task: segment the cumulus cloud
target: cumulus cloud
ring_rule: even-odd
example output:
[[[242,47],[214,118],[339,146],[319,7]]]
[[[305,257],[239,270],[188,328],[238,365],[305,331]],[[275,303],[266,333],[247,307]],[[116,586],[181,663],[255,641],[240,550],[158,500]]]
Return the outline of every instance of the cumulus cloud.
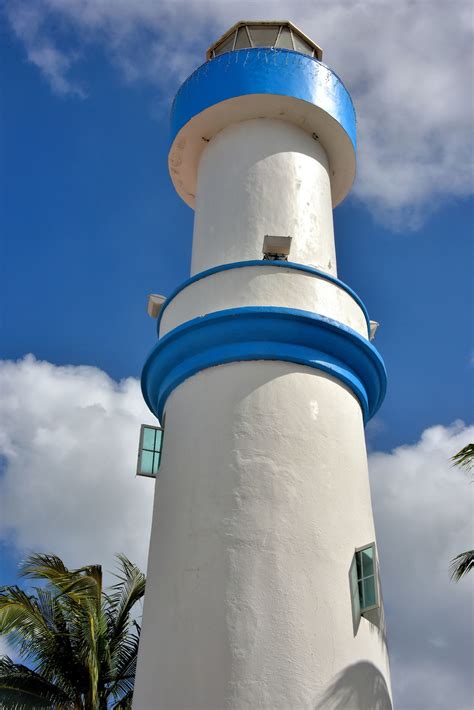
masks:
[[[141,399],[138,382],[130,378],[117,384],[103,372],[93,367],[55,366],[29,356],[18,362],[0,362],[1,419],[0,454],[6,458],[5,470],[0,476],[0,536],[14,542],[20,554],[26,549],[56,551],[70,566],[98,561],[111,571],[114,553],[121,551],[145,568],[150,530],[154,482],[134,477],[139,426],[143,422],[154,422]],[[450,427],[436,426],[426,430],[419,441],[387,453],[373,452],[369,459],[391,654],[392,676],[397,710],[468,710],[471,706],[471,666],[472,662],[471,599],[474,576],[455,584],[449,581],[449,563],[454,555],[472,547],[472,487],[466,474],[450,465],[449,457],[474,437],[474,428],[457,423]]]
[[[177,85],[203,60],[205,47],[240,18],[290,18],[323,46],[327,62],[343,77],[355,101],[359,119],[359,169],[354,194],[394,228],[416,228],[428,212],[445,200],[472,194],[472,127],[473,113],[471,97],[473,16],[470,0],[457,0],[453,3],[374,0],[353,3],[346,0],[322,0],[316,4],[301,0],[242,0],[239,6],[224,0],[36,0],[7,0],[6,11],[12,28],[25,47],[29,59],[37,65],[57,93],[85,94],[71,73],[90,48],[99,46],[127,81],[149,81],[161,87],[163,104],[168,104]]]
[[[373,502],[381,561],[382,579],[386,606],[393,678],[398,710],[468,710],[471,706],[473,693],[472,678],[472,604],[473,578],[466,578],[457,584],[449,581],[449,562],[457,554],[473,547],[472,487],[466,474],[450,465],[449,458],[470,441],[474,441],[474,427],[465,427],[461,422],[449,427],[435,426],[425,430],[419,442],[409,446],[402,446],[389,453],[372,453],[369,459]]]
[[[59,554],[70,567],[98,562],[111,571],[114,567],[114,553],[123,552],[144,569],[146,563],[154,487],[152,480],[134,477],[140,424],[154,420],[143,402],[138,382],[131,378],[117,384],[103,372],[91,367],[56,366],[27,357],[17,362],[0,363],[1,419],[0,452],[6,460],[5,470],[0,476],[0,535],[9,540],[20,550],[43,550]]]

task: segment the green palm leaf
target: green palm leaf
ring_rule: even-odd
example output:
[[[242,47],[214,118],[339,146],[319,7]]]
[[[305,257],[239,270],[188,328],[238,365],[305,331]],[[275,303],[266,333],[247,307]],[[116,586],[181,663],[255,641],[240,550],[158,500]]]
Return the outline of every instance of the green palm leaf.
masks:
[[[457,582],[474,568],[474,550],[469,550],[458,555],[452,560],[450,565],[451,573],[451,579]],[[474,443],[469,443],[454,455],[451,458],[453,465],[457,466],[469,472],[474,468]]]
[[[47,681],[34,671],[21,664],[16,664],[7,657],[0,657],[0,696],[2,707],[20,710],[34,708],[50,708],[55,705],[65,709],[73,707],[73,699],[53,684]]]
[[[123,555],[118,556],[119,566],[118,581],[107,594],[102,588],[102,569],[98,564],[69,570],[56,555],[32,554],[27,557],[21,567],[21,574],[30,579],[40,580],[42,586],[34,587],[29,594],[17,586],[0,588],[0,634],[4,634],[17,651],[33,668],[17,664],[5,656],[0,667],[0,707],[5,708],[30,708],[57,707],[81,710],[107,710],[113,697],[116,708],[130,708],[135,676],[140,627],[132,616],[136,603],[144,597],[145,575]]]
[[[469,471],[474,467],[474,443],[469,443],[454,455],[450,458],[453,464],[462,468]]]
[[[474,567],[474,550],[469,550],[458,555],[453,559],[450,566],[451,572],[451,578],[455,581],[459,581],[462,577],[470,572]]]

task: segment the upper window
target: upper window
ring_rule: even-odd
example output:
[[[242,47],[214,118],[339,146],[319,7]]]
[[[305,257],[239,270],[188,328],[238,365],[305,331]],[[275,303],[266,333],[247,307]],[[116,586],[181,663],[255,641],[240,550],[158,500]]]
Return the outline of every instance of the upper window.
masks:
[[[211,59],[219,55],[235,50],[253,47],[269,47],[289,49],[314,57],[318,60],[322,60],[322,49],[290,22],[241,22],[237,23],[207,50],[206,58]]]
[[[141,425],[137,469],[137,475],[152,477],[156,477],[160,465],[161,459],[163,431],[162,427],[156,427],[148,425]]]
[[[355,625],[357,626],[361,615],[380,606],[376,553],[375,542],[358,549],[356,549],[349,572],[351,591],[352,607]]]

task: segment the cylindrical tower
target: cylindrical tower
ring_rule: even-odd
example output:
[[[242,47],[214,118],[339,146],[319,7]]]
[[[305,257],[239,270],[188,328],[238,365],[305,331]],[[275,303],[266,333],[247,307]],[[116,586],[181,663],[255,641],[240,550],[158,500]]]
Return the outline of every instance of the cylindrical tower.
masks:
[[[195,211],[191,278],[177,288],[163,304],[158,323],[159,340],[145,364],[141,383],[147,404],[164,425],[162,461],[156,488],[145,603],[134,699],[134,710],[314,709],[383,710],[391,708],[389,673],[363,426],[383,402],[386,378],[383,362],[371,343],[367,311],[358,296],[337,278],[332,210],[349,192],[355,173],[355,114],[349,94],[337,76],[321,62],[322,50],[290,23],[238,23],[208,51],[208,59],[181,87],[173,103],[170,173],[177,192]]]

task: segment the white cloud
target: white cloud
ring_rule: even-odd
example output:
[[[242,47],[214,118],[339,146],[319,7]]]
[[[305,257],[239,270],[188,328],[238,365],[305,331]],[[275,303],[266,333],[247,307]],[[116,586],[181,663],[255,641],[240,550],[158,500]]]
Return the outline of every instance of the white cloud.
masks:
[[[6,470],[0,475],[0,535],[13,541],[19,549],[45,550],[59,554],[70,567],[97,562],[109,569],[114,567],[113,554],[123,552],[144,569],[146,562],[154,488],[154,481],[135,477],[140,422],[154,422],[142,399],[138,382],[131,378],[117,384],[103,372],[91,367],[59,367],[27,357],[18,362],[0,363],[1,418],[0,453],[7,458]]]
[[[20,549],[55,551],[71,566],[97,561],[112,570],[114,553],[121,551],[145,568],[151,521],[153,482],[134,476],[140,422],[153,422],[141,398],[138,382],[132,378],[116,383],[95,367],[59,367],[27,357],[19,362],[0,362],[1,419],[0,452],[6,459],[6,469],[0,476],[0,536],[14,541]],[[449,563],[454,555],[472,547],[472,494],[474,490],[466,474],[450,466],[449,457],[474,437],[474,428],[458,423],[449,428],[438,426],[426,430],[418,443],[397,448],[391,453],[371,453],[369,462],[380,553],[394,687],[397,710],[466,710],[470,709],[471,657],[471,598],[474,575],[456,584],[449,581]]]
[[[70,46],[62,51],[44,27],[49,14],[44,4],[40,2],[22,3],[15,2],[7,7],[7,14],[14,32],[23,43],[25,47],[28,60],[39,69],[49,83],[54,93],[61,95],[75,95],[83,99],[86,94],[79,82],[71,78],[70,73],[73,66],[78,57],[77,52]]]
[[[299,0],[244,0],[238,5],[224,0],[29,0],[7,0],[7,15],[16,34],[25,46],[28,58],[38,66],[56,92],[84,95],[84,90],[72,76],[71,69],[78,71],[78,58],[99,45],[127,81],[148,81],[160,86],[167,105],[178,84],[203,60],[205,47],[240,17],[289,17],[325,48],[325,60],[343,77],[355,101],[359,120],[359,168],[354,194],[379,216],[399,229],[416,228],[427,214],[443,201],[472,194],[472,127],[473,113],[471,97],[473,15],[470,0],[457,0],[453,3],[374,0],[353,3],[346,0],[322,0],[316,3]]]
[[[472,699],[472,596],[474,577],[466,578],[456,584],[449,580],[449,563],[455,555],[473,547],[472,487],[466,474],[450,465],[449,458],[468,442],[474,440],[474,427],[467,428],[460,422],[448,427],[436,426],[425,430],[419,442],[409,446],[402,446],[389,453],[372,453],[369,458],[373,503],[381,558],[382,578],[387,614],[392,670],[398,710],[469,710]]]

